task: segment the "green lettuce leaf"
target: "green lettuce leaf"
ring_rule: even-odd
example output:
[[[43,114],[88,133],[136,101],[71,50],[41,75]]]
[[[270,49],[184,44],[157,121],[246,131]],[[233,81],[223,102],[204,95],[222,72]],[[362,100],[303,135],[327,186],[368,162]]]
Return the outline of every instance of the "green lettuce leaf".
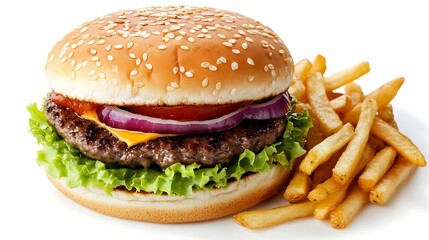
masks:
[[[177,163],[163,170],[159,169],[132,169],[108,165],[96,160],[90,159],[64,141],[48,123],[42,109],[38,108],[36,102],[27,106],[30,115],[29,124],[31,133],[42,147],[37,153],[37,162],[39,166],[44,166],[48,174],[54,178],[65,178],[69,187],[74,188],[79,186],[101,188],[110,194],[113,189],[123,187],[129,190],[142,191],[160,194],[165,193],[171,195],[189,195],[197,190],[226,187],[229,180],[239,180],[245,173],[264,172],[270,170],[273,165],[280,164],[286,168],[291,168],[292,160],[304,154],[305,137],[308,130],[312,125],[311,119],[307,112],[301,113],[290,113],[287,127],[282,138],[277,142],[264,148],[261,152],[256,153],[246,150],[227,167],[219,165],[212,167],[203,167],[195,163],[188,165]]]

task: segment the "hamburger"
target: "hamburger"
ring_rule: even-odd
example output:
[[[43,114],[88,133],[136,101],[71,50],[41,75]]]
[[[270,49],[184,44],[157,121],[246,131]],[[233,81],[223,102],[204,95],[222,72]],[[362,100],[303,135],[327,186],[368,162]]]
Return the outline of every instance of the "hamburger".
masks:
[[[30,131],[42,146],[37,155],[37,163],[44,167],[48,177],[57,189],[73,200],[91,209],[111,216],[141,221],[168,223],[203,221],[233,214],[253,206],[276,194],[286,183],[294,160],[306,152],[303,148],[306,133],[312,122],[307,113],[294,113],[293,102],[287,92],[292,80],[294,64],[287,47],[273,30],[259,22],[239,14],[218,9],[180,6],[153,7],[115,12],[84,23],[66,35],[53,46],[46,63],[45,74],[51,90],[39,108],[35,103],[28,106],[30,114]]]

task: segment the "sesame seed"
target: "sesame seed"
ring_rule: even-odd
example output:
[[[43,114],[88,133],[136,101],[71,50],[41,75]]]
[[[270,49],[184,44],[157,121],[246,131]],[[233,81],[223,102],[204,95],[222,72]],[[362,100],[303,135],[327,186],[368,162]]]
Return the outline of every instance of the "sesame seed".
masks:
[[[249,42],[253,42],[253,39],[249,37],[246,37],[245,40]]]
[[[189,78],[193,77],[193,73],[188,71],[186,73],[185,71],[185,76]]]
[[[238,33],[242,35],[246,35],[245,31],[241,29],[237,31],[239,32]]]
[[[73,59],[71,62],[71,66],[74,67],[76,63],[76,60]]]
[[[160,45],[159,44],[158,49],[162,50],[167,48],[166,45]]]
[[[236,39],[229,39],[228,42],[232,43],[232,44],[236,43]]]
[[[238,63],[236,62],[232,62],[231,65],[231,69],[234,71],[238,69]]]
[[[180,34],[183,36],[187,35],[186,34],[186,32],[182,30],[180,30],[179,33]]]
[[[87,61],[83,61],[82,63],[82,67],[85,67],[86,66],[88,62]]]
[[[233,88],[230,93],[231,95],[235,95],[237,93],[237,89],[235,88]]]
[[[68,55],[68,58],[72,58],[74,54],[74,52],[70,52]]]
[[[179,72],[179,68],[175,66],[174,68],[173,66],[173,74],[175,75]]]
[[[89,34],[87,33],[83,35],[82,38],[83,39],[87,39],[89,36]]]
[[[127,48],[129,49],[135,44],[132,42],[128,42],[127,44]]]
[[[97,67],[101,67],[101,65],[102,65],[100,61],[97,61],[96,64]]]
[[[273,64],[269,64],[267,65],[269,69],[274,69],[274,65]]]
[[[201,83],[202,87],[207,87],[209,82],[208,83],[208,78],[204,78],[206,79],[203,79]]]
[[[61,61],[62,63],[66,62],[68,58],[66,57],[62,57]]]
[[[114,46],[115,49],[119,49],[123,48],[123,45],[122,44],[118,44]]]
[[[177,41],[181,41],[179,40],[183,39],[183,36],[179,36],[175,37],[176,42]]]
[[[135,59],[136,57],[137,56],[133,53],[130,53],[129,56],[130,58]]]
[[[151,64],[147,63],[145,65],[148,70],[152,70],[153,68],[153,66]]]
[[[172,39],[175,37],[174,34],[175,33],[170,32],[166,34],[165,37]]]
[[[222,39],[226,39],[227,37],[223,34],[218,34],[216,35]]]
[[[233,37],[238,38],[242,37],[241,36],[240,34],[233,34]]]
[[[87,43],[87,45],[91,45],[95,43],[95,40],[91,39],[93,40],[89,40]]]
[[[77,44],[72,44],[71,47],[73,49],[77,48]]]
[[[107,58],[109,61],[113,61],[114,57],[111,55],[107,55]]]
[[[102,71],[100,74],[99,72],[99,76],[101,79],[105,79],[106,77],[106,76]]]
[[[130,76],[136,76],[137,74],[137,70],[133,70],[130,72]]]
[[[241,46],[242,46],[243,49],[247,49],[248,48],[248,44],[244,42],[243,42]]]
[[[109,44],[106,46],[106,50],[109,51],[110,51],[112,47],[111,44]]]
[[[234,45],[230,42],[224,42],[222,43],[224,46],[231,47]]]
[[[209,70],[214,71],[218,70],[216,69],[218,68],[214,65],[210,65],[209,68]]]
[[[276,71],[275,70],[271,70],[271,74],[274,78],[276,75]]]
[[[268,66],[266,64],[264,67],[264,71],[267,72],[268,72]]]
[[[80,64],[79,62],[76,66],[76,70],[80,70],[82,66],[81,62]]]
[[[91,54],[95,55],[97,53],[96,49],[92,48],[91,47],[90,52]]]
[[[221,82],[217,82],[215,86],[215,88],[218,92],[220,90],[222,86]]]
[[[50,60],[51,63],[54,59],[55,57],[55,54],[52,54],[49,60]]]
[[[185,45],[181,45],[180,48],[183,50],[189,50],[190,48],[189,47]]]
[[[179,86],[176,82],[172,82],[170,85],[174,88],[178,88]]]
[[[195,39],[191,37],[190,36],[187,40],[192,43],[196,42],[195,41]]]
[[[75,79],[76,78],[76,74],[74,70],[72,72],[72,79]]]
[[[139,66],[141,64],[141,60],[142,59],[138,58],[136,60],[136,66]]]
[[[202,38],[206,35],[204,34],[200,33],[202,34],[198,34],[197,37]]]
[[[255,76],[253,75],[249,75],[248,78],[249,83],[250,82],[254,80]]]
[[[148,54],[147,53],[143,53],[142,57],[143,59],[143,61],[147,61],[148,57]]]
[[[253,59],[249,58],[247,58],[247,63],[250,65],[254,66],[254,62]]]
[[[90,77],[91,76],[95,75],[95,70],[91,70],[89,73]]]
[[[270,45],[267,41],[263,40],[261,40],[261,45],[266,48],[270,46]]]
[[[208,39],[212,39],[212,35],[208,34],[205,34],[205,37]]]
[[[79,40],[81,41],[78,41],[77,45],[80,46],[83,44],[84,40]]]
[[[284,54],[286,52],[282,49],[280,49],[279,52],[280,54]]]
[[[95,61],[99,61],[99,57],[95,56],[91,57],[91,60],[95,62]]]
[[[185,72],[185,68],[183,66],[179,66],[179,70],[182,74],[183,73]]]
[[[232,52],[236,54],[239,54],[240,52],[240,50],[236,49],[232,49]]]
[[[210,63],[208,62],[203,62],[200,64],[202,68],[208,68],[210,65]]]
[[[106,40],[102,39],[98,41],[97,40],[97,44],[102,45],[106,43]]]

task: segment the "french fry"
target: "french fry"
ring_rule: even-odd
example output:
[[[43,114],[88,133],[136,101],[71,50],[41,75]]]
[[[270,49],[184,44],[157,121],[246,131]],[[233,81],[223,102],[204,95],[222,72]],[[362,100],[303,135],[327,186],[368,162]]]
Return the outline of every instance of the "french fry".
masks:
[[[326,61],[325,57],[321,55],[317,55],[314,60],[313,59],[311,70],[310,68],[309,74],[317,73],[318,72],[322,73],[322,76],[325,72],[327,67],[326,65]]]
[[[354,132],[354,128],[351,123],[347,123],[337,132],[326,138],[322,142],[315,146],[308,152],[306,156],[301,163],[299,168],[302,172],[308,174],[306,175],[311,175],[314,170],[320,165],[325,162],[336,152],[348,143],[352,137]]]
[[[313,127],[309,129],[308,133],[307,134],[306,148],[309,149],[313,148],[316,145],[323,141],[324,137],[315,113],[312,107],[308,104],[302,103],[297,104],[300,108],[305,109],[307,110],[312,120]]]
[[[338,183],[333,176],[329,178],[324,182],[317,185],[314,189],[309,192],[308,197],[309,200],[319,202],[323,200],[330,195],[335,193],[339,191],[342,187],[350,183],[355,177],[365,167],[368,162],[372,159],[376,152],[376,148],[373,147],[372,144],[367,143],[361,158],[355,170],[348,181],[343,184]]]
[[[307,198],[308,193],[310,189],[311,184],[311,180],[309,176],[303,173],[297,169],[294,173],[294,174],[285,191],[283,197],[287,200],[292,203],[301,201]]]
[[[317,73],[310,76],[307,82],[307,97],[310,104],[314,110],[316,117],[320,124],[321,129],[324,135],[324,136],[328,136],[338,131],[343,125],[343,124],[339,117],[332,108],[328,99],[326,95],[322,81],[323,77],[321,73]]]
[[[363,190],[367,192],[371,190],[384,175],[389,169],[393,163],[396,156],[396,151],[392,147],[388,146],[381,150],[371,159],[362,173],[359,177],[358,180],[359,185]]]
[[[294,72],[295,76],[305,82],[307,81],[308,74],[310,71],[312,67],[312,63],[307,59],[304,59],[295,64],[294,68]]]
[[[393,108],[391,103],[390,103],[378,110],[377,116],[384,121],[388,123],[389,123],[394,120]]]
[[[341,71],[323,79],[326,91],[331,91],[336,89],[359,78],[370,71],[370,67],[368,62],[361,62],[361,63]]]
[[[355,131],[355,133],[347,146],[347,147],[336,164],[333,170],[333,176],[339,183],[343,184],[350,180],[355,170],[364,151],[365,145],[368,140],[370,131],[378,108],[375,100],[371,98],[366,98],[363,103],[361,113]]]
[[[329,160],[324,163],[315,169],[315,170],[312,175],[312,180],[313,188],[314,188],[319,184],[325,181],[332,176],[332,170],[340,157],[345,148],[343,147],[342,149],[332,155]]]
[[[338,115],[341,116],[348,112],[351,108],[352,107],[352,103],[350,97],[346,95],[342,95],[338,97],[333,99],[334,100],[330,100],[330,104],[331,106]]]
[[[381,109],[389,103],[394,98],[401,87],[404,81],[404,78],[398,78],[393,80],[392,80],[384,84],[380,87],[369,94],[366,98],[372,98],[376,100],[379,109]],[[344,122],[351,122],[352,124],[356,124],[360,114],[362,108],[361,104],[358,104],[348,113],[344,116],[343,121]]]
[[[317,203],[308,201],[309,202],[297,203],[288,205],[276,208],[263,210],[247,211],[234,215],[233,219],[238,223],[243,226],[252,229],[260,229],[276,225],[299,218],[300,218],[312,215],[315,207]]]
[[[305,86],[302,80],[298,78],[293,80],[288,90],[289,94],[300,102],[306,102],[306,91]]]
[[[405,160],[399,156],[391,168],[387,173],[380,181],[370,192],[369,197],[370,201],[377,204],[382,205],[386,204],[391,198],[393,194],[397,191],[400,185],[402,184],[412,175],[416,168],[416,166]]]
[[[346,197],[347,191],[349,184],[348,184],[341,186],[341,187],[335,194],[331,194],[324,199],[319,202],[318,203],[315,208],[313,214],[316,219],[324,219],[328,217],[330,212],[334,210],[343,200]]]
[[[418,148],[414,144],[409,138],[404,135],[399,131],[387,123],[380,119],[376,117],[374,120],[373,125],[371,129],[371,134],[377,138],[385,142],[394,148],[404,159],[417,166],[421,167],[426,166],[426,161],[424,156]]]
[[[356,106],[357,104],[362,102],[364,98],[364,94],[363,93],[360,85],[354,82],[352,82],[347,84],[346,83],[344,90],[345,90],[345,94],[350,98],[352,107],[353,106]]]
[[[330,213],[330,220],[332,227],[337,228],[344,228],[349,225],[349,224],[361,209],[369,202],[368,193],[363,191],[356,185],[354,185],[351,190],[349,194],[339,206],[335,210]]]

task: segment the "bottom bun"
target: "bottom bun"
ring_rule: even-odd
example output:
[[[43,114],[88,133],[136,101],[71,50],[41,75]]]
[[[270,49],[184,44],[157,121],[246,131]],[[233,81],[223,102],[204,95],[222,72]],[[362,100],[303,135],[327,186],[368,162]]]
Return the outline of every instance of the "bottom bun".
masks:
[[[218,218],[237,213],[247,209],[269,198],[279,192],[286,184],[289,176],[289,171],[281,166],[275,166],[269,172],[252,174],[243,178],[238,182],[233,182],[225,189],[206,190],[194,192],[191,196],[179,196],[157,195],[148,193],[136,192],[132,192],[124,190],[114,190],[111,196],[107,195],[102,189],[77,187],[78,188],[69,188],[64,180],[49,178],[56,188],[71,199],[88,208],[107,215],[119,218],[141,221],[164,223],[180,223],[202,221]]]

